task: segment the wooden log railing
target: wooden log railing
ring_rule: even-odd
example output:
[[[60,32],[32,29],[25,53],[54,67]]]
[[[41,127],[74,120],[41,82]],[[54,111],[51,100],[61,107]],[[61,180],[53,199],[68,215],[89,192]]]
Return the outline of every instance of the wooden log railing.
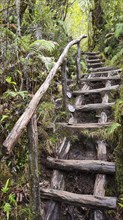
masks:
[[[68,43],[63,52],[54,66],[47,77],[44,82],[35,94],[27,107],[24,112],[18,120],[9,134],[3,144],[2,150],[4,154],[10,154],[14,146],[18,139],[22,134],[24,130],[28,124],[34,113],[41,99],[44,95],[48,89],[50,85],[52,80],[66,57],[69,49],[74,45],[76,44],[78,45],[80,41],[84,38],[86,38],[86,35],[81,35],[79,38]],[[78,48],[79,50],[79,47]]]

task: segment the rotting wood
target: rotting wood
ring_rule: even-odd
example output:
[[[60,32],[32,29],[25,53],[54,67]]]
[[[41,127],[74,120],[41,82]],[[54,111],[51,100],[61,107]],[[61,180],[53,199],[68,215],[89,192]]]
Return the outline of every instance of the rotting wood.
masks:
[[[5,154],[10,154],[11,150],[12,152],[13,147],[17,141],[18,139],[22,134],[24,130],[36,109],[41,99],[49,87],[49,86],[51,83],[51,82],[62,63],[66,56],[68,52],[68,51],[71,47],[72,46],[76,44],[84,38],[88,37],[85,35],[81,35],[77,40],[73,40],[69,43],[68,44],[65,48],[63,52],[54,66],[51,70],[49,74],[44,82],[35,94],[24,112],[18,120],[9,134],[3,144],[2,151]]]
[[[110,162],[99,160],[69,160],[57,159],[49,157],[48,156],[46,163],[47,166],[53,169],[58,169],[68,171],[75,171],[77,170],[83,172],[89,172],[102,173],[111,174],[115,173],[115,164],[114,162]]]
[[[119,87],[119,85],[115,85],[110,87],[105,88],[104,86],[104,88],[94,89],[82,91],[81,90],[75,91],[73,91],[73,95],[87,94],[94,93],[109,92],[107,91],[117,90]]]
[[[117,205],[117,198],[115,197],[105,197],[90,195],[82,195],[74,193],[72,193],[65,191],[60,190],[46,189],[40,188],[41,196],[41,198],[47,199],[51,199],[57,201],[76,206],[88,207],[89,208],[95,209],[97,208],[109,210],[107,209],[116,209]]]
[[[61,217],[59,216],[60,210],[60,204],[55,201],[49,201],[46,206],[46,210],[47,210],[45,215],[44,220],[60,220],[59,218]],[[63,191],[64,187],[64,177],[62,172],[57,170],[55,170],[54,169],[52,178],[51,183],[51,187],[52,189],[56,189],[60,190],[61,188]],[[67,158],[67,155],[70,149],[70,142],[68,141],[66,137],[63,140],[63,141],[59,149],[58,154],[58,158],[65,159]]]
[[[82,110],[86,111],[90,110],[103,109],[111,108],[115,103],[114,102],[112,103],[103,103],[105,104],[101,103],[95,104],[97,103],[93,104],[90,104],[78,106],[76,106],[76,109],[77,111]]]
[[[29,149],[29,179],[30,185],[30,205],[31,215],[33,220],[42,219],[41,215],[40,204],[40,197],[39,180],[39,176],[38,159],[38,136],[37,125],[37,121],[36,114],[34,114],[31,119],[29,123],[27,128],[28,130],[28,137],[29,145],[28,149]]]

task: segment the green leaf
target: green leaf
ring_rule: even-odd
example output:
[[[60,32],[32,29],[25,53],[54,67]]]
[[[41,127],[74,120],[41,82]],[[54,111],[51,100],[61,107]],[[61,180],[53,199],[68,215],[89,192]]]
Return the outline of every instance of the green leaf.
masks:
[[[3,193],[7,193],[9,189],[8,184],[9,186],[9,180],[11,179],[8,179],[5,184],[5,186],[3,186],[1,190]]]
[[[2,117],[0,121],[2,122],[3,121],[9,117],[8,115],[2,115]]]
[[[17,205],[16,198],[15,200],[15,195],[11,193],[9,196],[10,203],[16,205]]]
[[[45,52],[53,52],[54,48],[55,50],[55,46],[57,43],[52,41],[48,41],[43,39],[41,40],[37,40],[33,42],[30,46],[31,51],[40,52],[38,51],[42,52],[42,54]]]
[[[16,82],[12,81],[12,77],[10,76],[9,75],[6,79],[6,82],[10,84],[16,85]]]
[[[7,216],[7,220],[9,220],[9,217],[11,209],[11,205],[9,203],[5,203],[4,208],[3,206],[4,212],[5,212]]]

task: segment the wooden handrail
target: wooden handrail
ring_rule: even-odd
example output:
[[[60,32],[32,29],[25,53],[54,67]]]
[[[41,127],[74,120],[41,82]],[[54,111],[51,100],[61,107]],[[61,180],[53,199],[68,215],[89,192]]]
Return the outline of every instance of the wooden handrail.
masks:
[[[82,39],[88,37],[85,35],[81,35],[79,38],[68,43],[63,52],[60,56],[58,60],[55,64],[53,68],[51,70],[43,84],[41,86],[35,94],[30,102],[24,112],[15,124],[13,128],[3,143],[2,151],[3,153],[9,155],[12,150],[19,137],[21,136],[24,130],[29,122],[35,111],[41,99],[49,87],[50,84],[56,73],[63,62],[67,54],[69,49],[74,45],[79,43]]]

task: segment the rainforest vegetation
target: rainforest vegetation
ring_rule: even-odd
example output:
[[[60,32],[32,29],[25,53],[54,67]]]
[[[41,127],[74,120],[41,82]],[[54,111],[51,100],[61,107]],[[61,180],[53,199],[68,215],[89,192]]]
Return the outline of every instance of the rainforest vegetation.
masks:
[[[67,43],[83,34],[87,35],[87,38],[81,41],[81,51],[100,51],[102,55],[106,60],[106,64],[119,67],[123,69],[123,1],[119,0],[60,0],[1,0],[0,3],[0,131],[1,135],[0,140],[0,160],[0,219],[18,219],[22,220],[31,219],[31,212],[29,204],[29,196],[28,191],[29,177],[28,158],[29,154],[27,133],[26,129],[23,134],[19,139],[8,158],[2,152],[2,145],[4,141],[16,122],[22,114],[35,93],[44,81],[46,77],[62,52]],[[45,178],[45,170],[42,175],[41,154],[45,155],[49,155],[53,154],[58,142],[60,138],[60,132],[53,132],[54,128],[54,124],[56,120],[64,120],[68,117],[68,113],[62,108],[56,108],[56,100],[61,102],[62,93],[61,78],[61,70],[59,69],[50,87],[38,107],[37,112],[38,123],[39,155],[39,179]],[[115,122],[108,132],[112,139],[115,139],[115,147],[114,155],[117,165],[117,172],[116,176],[118,189],[117,196],[121,199],[119,203],[119,213],[122,213],[123,205],[123,113],[123,90],[121,86],[119,97],[114,110]],[[68,54],[68,71],[74,79],[76,74],[75,59],[77,50],[75,45]],[[86,63],[81,59],[81,66],[82,72],[86,72]]]

